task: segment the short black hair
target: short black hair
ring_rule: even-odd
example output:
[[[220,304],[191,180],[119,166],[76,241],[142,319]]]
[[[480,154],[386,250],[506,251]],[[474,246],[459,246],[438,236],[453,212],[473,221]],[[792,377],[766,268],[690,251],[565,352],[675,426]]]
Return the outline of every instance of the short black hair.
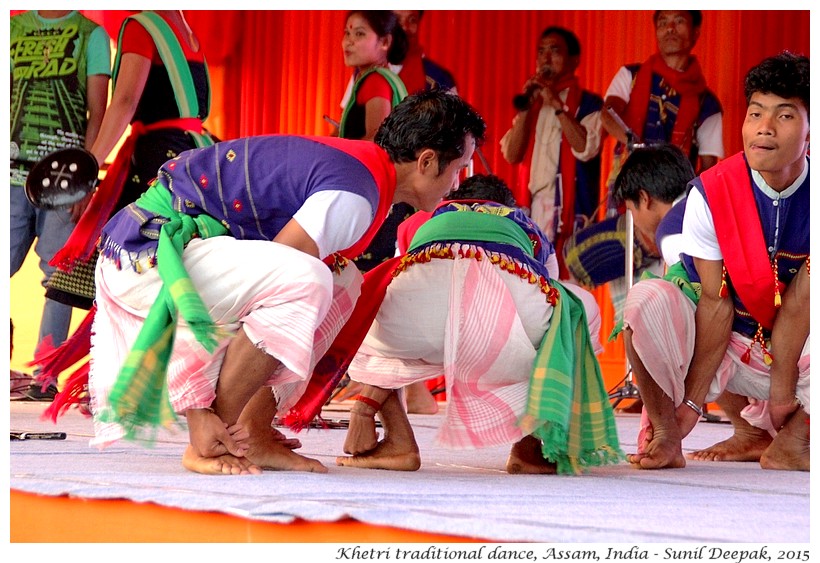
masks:
[[[700,28],[702,23],[702,12],[699,10],[689,10],[687,11],[690,15],[692,20],[692,28]],[[657,22],[660,12],[666,10],[656,10],[653,14],[653,22],[656,26]]]
[[[748,106],[754,93],[772,94],[786,99],[795,98],[799,99],[804,105],[808,115],[810,98],[810,86],[809,82],[810,70],[809,58],[803,55],[794,54],[788,51],[784,51],[776,55],[765,59],[747,73],[744,83],[744,92]]]
[[[400,64],[405,58],[409,49],[409,41],[405,32],[399,23],[398,18],[394,12],[389,10],[353,10],[348,12],[346,19],[349,19],[351,15],[357,14],[363,17],[380,39],[389,35],[393,38],[387,56],[388,62],[394,64]]]
[[[679,147],[666,143],[636,149],[628,157],[615,180],[613,188],[612,199],[618,206],[626,201],[639,202],[641,188],[654,198],[666,203],[671,203],[685,192],[687,185],[695,176],[692,164]]]
[[[491,201],[511,207],[516,207],[517,203],[513,194],[507,185],[500,177],[493,175],[485,175],[478,174],[469,177],[462,182],[457,189],[449,193],[444,199],[447,200],[474,200]]]
[[[565,28],[558,26],[549,26],[541,34],[540,39],[545,39],[548,35],[555,34],[563,38],[567,46],[569,56],[580,56],[581,50],[580,42],[575,34],[571,31]]]
[[[390,114],[384,119],[373,140],[386,151],[394,163],[409,162],[415,161],[422,150],[430,148],[437,153],[439,165],[439,175],[453,161],[465,155],[465,139],[468,133],[473,136],[478,147],[483,140],[486,129],[486,123],[476,110],[460,97],[438,88],[408,96],[393,108]]]

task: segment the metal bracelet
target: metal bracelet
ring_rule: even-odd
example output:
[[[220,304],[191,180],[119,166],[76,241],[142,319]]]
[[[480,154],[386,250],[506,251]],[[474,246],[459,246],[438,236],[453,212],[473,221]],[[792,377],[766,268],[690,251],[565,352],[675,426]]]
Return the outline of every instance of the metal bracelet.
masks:
[[[683,403],[694,411],[701,417],[702,417],[704,413],[702,408],[692,401],[688,399],[683,399]]]

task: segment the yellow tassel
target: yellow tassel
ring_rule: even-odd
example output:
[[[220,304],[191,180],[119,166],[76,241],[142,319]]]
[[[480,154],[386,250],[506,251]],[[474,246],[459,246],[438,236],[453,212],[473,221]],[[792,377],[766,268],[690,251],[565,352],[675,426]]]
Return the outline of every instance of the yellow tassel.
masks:
[[[779,281],[778,266],[777,261],[775,258],[772,262],[772,266],[773,270],[775,287],[774,288],[775,294],[774,305],[778,309],[781,305],[781,298],[779,286],[780,282]]]
[[[772,356],[767,349],[763,348],[763,360],[766,365],[769,366],[773,363],[773,358]]]

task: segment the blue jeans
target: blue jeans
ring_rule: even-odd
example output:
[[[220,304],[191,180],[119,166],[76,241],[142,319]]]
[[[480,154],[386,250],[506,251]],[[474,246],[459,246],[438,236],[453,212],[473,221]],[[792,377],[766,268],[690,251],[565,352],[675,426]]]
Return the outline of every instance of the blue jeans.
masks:
[[[47,264],[52,258],[65,244],[75,225],[71,220],[69,210],[44,210],[34,207],[27,199],[23,187],[10,185],[10,278],[20,269],[32,245],[36,239],[35,251],[40,259],[39,266],[44,275],[42,283],[44,287],[55,268]],[[43,309],[38,340],[38,346],[45,336],[50,334],[56,347],[66,339],[71,321],[72,307],[47,298]]]

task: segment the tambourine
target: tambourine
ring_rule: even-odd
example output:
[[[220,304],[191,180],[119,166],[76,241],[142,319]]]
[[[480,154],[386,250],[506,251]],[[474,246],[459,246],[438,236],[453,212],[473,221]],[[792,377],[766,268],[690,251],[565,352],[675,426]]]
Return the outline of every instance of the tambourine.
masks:
[[[97,185],[99,168],[96,160],[92,154],[83,148],[67,148],[50,153],[34,165],[27,178],[25,192],[28,199],[35,207],[49,210],[66,208],[82,200]]]

